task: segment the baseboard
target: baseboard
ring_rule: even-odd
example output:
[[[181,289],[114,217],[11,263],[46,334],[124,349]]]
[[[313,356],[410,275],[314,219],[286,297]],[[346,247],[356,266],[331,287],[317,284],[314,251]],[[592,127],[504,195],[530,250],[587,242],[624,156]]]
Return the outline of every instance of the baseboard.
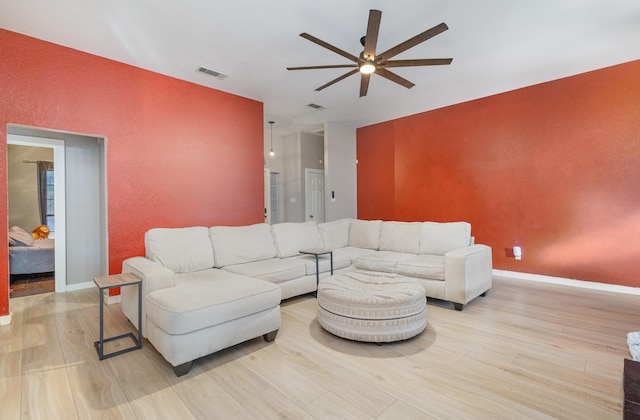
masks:
[[[12,315],[10,312],[9,314],[4,316],[0,316],[0,326],[8,325],[11,324],[12,319]]]
[[[78,284],[66,285],[65,288],[65,292],[67,292],[85,289],[96,287],[95,283],[92,281],[88,281],[90,282],[76,283]]]
[[[110,292],[107,290],[105,290],[104,302],[108,305],[109,305],[121,302],[121,295],[116,295],[110,296],[108,293]]]
[[[640,288],[603,283],[586,281],[557,277],[535,274],[493,269],[493,275],[547,283],[597,290],[611,292],[635,295],[640,295]]]

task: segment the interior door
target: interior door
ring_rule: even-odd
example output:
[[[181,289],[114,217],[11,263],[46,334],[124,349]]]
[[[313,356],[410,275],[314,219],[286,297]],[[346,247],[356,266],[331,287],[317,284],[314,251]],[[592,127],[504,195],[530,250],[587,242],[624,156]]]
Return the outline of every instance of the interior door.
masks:
[[[324,213],[324,170],[305,168],[305,221],[315,221],[318,223],[323,223],[325,218]]]

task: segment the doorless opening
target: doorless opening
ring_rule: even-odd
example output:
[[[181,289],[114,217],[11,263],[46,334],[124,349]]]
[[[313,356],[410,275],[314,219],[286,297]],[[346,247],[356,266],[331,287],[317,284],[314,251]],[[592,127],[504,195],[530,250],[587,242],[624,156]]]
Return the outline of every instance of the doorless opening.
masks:
[[[9,124],[7,132],[7,144],[54,148],[55,208],[55,292],[61,292],[94,286],[91,278],[107,274],[108,266],[108,255],[106,177],[106,142],[103,137],[91,136]]]

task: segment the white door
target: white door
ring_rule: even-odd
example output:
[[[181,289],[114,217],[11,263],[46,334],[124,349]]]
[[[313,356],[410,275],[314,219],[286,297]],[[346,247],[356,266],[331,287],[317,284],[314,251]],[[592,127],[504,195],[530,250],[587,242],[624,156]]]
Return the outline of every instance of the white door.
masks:
[[[305,168],[305,221],[315,221],[318,223],[324,223],[324,171],[315,169]]]

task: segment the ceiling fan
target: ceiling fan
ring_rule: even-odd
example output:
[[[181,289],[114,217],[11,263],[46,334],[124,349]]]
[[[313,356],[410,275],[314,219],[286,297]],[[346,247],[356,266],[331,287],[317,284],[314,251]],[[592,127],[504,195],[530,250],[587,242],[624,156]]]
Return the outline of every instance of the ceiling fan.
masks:
[[[287,70],[298,70],[344,68],[354,68],[351,71],[319,87],[314,91],[320,91],[356,73],[361,72],[360,97],[366,96],[368,89],[371,74],[376,74],[407,88],[412,88],[415,84],[388,70],[387,68],[416,66],[447,65],[452,62],[452,58],[389,60],[395,56],[447,30],[448,26],[443,22],[395,46],[388,50],[376,55],[376,47],[382,12],[378,10],[370,10],[366,35],[360,41],[364,48],[363,52],[358,57],[323,41],[307,33],[301,33],[300,36],[312,42],[330,50],[350,60],[353,64],[326,65],[298,67],[288,67]]]

